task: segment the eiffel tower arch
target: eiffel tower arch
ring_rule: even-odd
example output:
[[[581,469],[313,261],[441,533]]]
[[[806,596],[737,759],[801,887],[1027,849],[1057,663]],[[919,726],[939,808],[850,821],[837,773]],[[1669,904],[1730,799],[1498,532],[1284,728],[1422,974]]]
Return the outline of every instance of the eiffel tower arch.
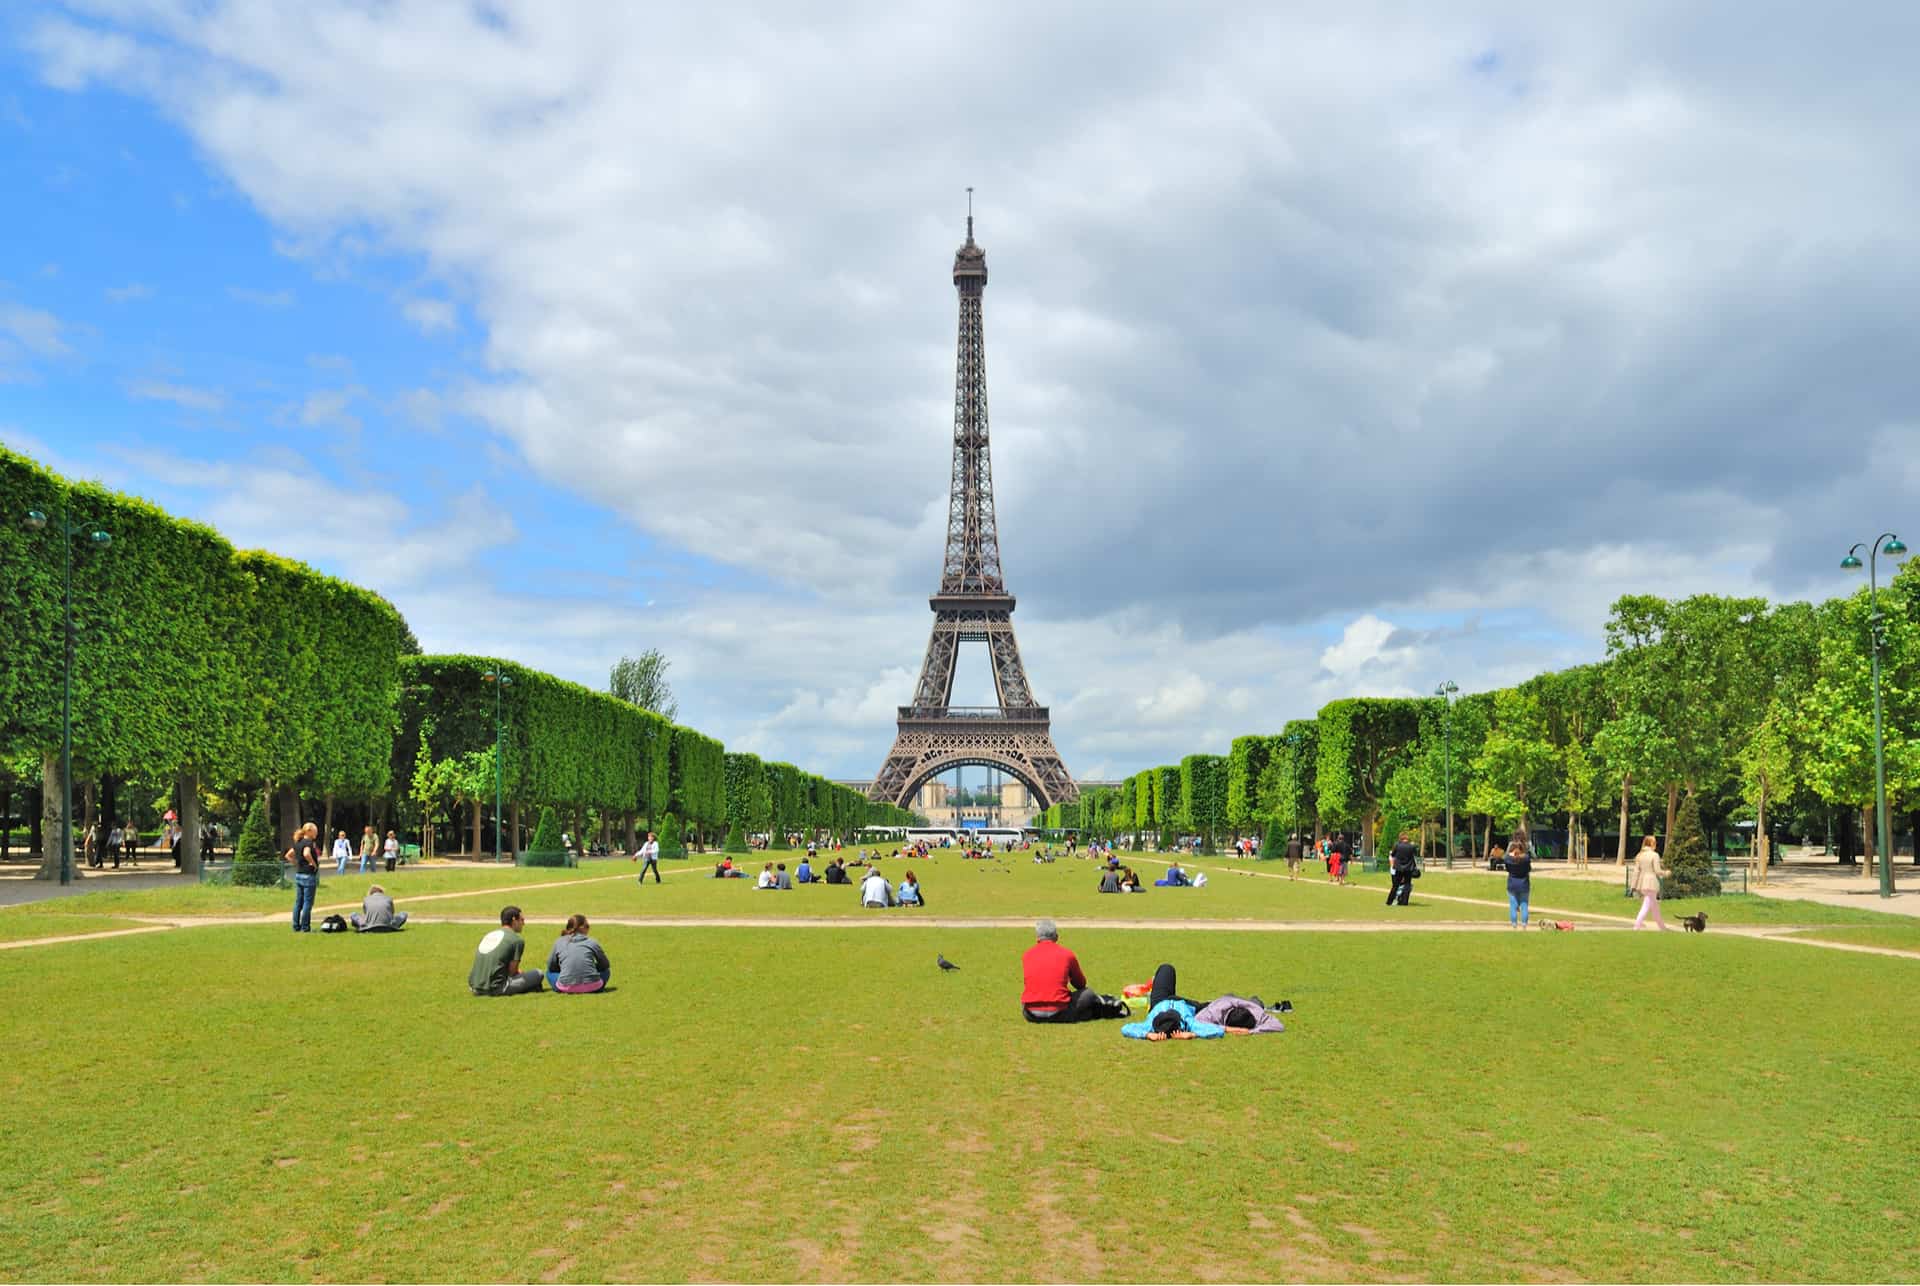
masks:
[[[959,298],[956,387],[948,529],[940,588],[930,599],[934,623],[911,705],[899,707],[897,739],[869,790],[869,798],[907,808],[926,781],[954,767],[992,766],[1026,785],[1039,808],[1076,799],[1079,791],[1051,739],[1049,709],[1034,702],[1010,619],[1016,602],[1004,584],[993,501],[981,302],[988,276],[984,250],[973,240],[973,217],[968,213],[966,242],[955,255],[953,278]],[[962,643],[984,643],[988,650],[998,705],[986,707],[954,707],[951,702],[958,651]]]

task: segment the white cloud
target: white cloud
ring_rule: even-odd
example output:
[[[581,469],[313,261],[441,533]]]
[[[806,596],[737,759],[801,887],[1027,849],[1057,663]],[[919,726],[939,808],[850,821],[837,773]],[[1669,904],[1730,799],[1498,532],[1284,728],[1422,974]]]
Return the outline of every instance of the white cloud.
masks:
[[[361,427],[361,419],[349,408],[367,392],[362,386],[354,386],[314,391],[307,396],[300,407],[299,420],[302,425],[313,427],[329,427],[356,434]]]
[[[457,316],[454,306],[445,300],[420,298],[407,299],[402,306],[403,315],[424,334],[432,334],[453,331],[457,326]]]
[[[226,292],[233,300],[268,310],[282,310],[292,307],[296,300],[295,293],[289,289],[268,290],[239,286],[228,286]]]
[[[103,292],[108,301],[116,304],[150,299],[154,292],[150,285],[134,281],[123,286],[106,288]]]
[[[140,379],[127,384],[127,394],[136,400],[169,402],[187,410],[214,413],[222,411],[228,402],[224,391],[200,388],[154,379]]]
[[[60,319],[48,312],[17,304],[0,302],[0,384],[25,381],[34,378],[40,362],[67,356],[72,351],[64,337],[68,330]]]

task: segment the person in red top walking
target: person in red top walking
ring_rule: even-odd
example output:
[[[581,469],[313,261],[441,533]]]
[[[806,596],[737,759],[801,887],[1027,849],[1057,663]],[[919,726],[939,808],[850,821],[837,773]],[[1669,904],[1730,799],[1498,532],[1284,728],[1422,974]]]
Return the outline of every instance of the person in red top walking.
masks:
[[[1051,919],[1040,919],[1036,925],[1036,944],[1022,955],[1024,986],[1021,1002],[1023,1015],[1029,1023],[1066,1023],[1131,1016],[1125,1003],[1091,990],[1075,954],[1059,944],[1057,924]]]

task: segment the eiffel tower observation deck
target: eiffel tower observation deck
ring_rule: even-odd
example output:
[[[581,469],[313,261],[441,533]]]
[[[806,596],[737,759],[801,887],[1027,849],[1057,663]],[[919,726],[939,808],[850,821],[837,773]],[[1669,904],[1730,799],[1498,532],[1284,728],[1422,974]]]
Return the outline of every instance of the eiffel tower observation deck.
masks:
[[[988,273],[984,249],[974,241],[972,212],[968,212],[966,241],[955,254],[952,274],[959,301],[955,405],[947,539],[939,589],[929,600],[935,619],[912,702],[899,708],[897,739],[869,790],[869,798],[908,807],[924,782],[955,767],[993,767],[1025,784],[1040,807],[1077,798],[1079,792],[1051,739],[1049,710],[1034,701],[1010,620],[1016,601],[1005,587],[993,500],[982,308]],[[986,644],[999,704],[983,708],[951,705],[958,651],[966,643]]]

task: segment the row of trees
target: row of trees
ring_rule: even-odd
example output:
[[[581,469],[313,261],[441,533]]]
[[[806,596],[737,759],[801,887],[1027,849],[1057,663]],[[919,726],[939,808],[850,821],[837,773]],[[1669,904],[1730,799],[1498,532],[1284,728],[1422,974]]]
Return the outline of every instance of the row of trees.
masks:
[[[870,801],[860,792],[808,773],[788,763],[764,763],[751,753],[727,753],[724,757],[724,789],[729,823],[725,846],[728,852],[747,852],[750,834],[766,833],[770,848],[786,849],[789,835],[822,833],[846,835],[868,826],[906,826],[916,820],[907,810]]]
[[[1772,834],[1839,835],[1842,857],[1851,855],[1856,826],[1871,860],[1873,780],[1868,594],[1864,591],[1815,605],[1703,594],[1678,600],[1631,594],[1612,604],[1603,661],[1535,677],[1513,687],[1457,698],[1342,698],[1274,733],[1238,737],[1226,756],[1193,755],[1046,811],[1041,823],[1113,835],[1257,833],[1268,823],[1303,833],[1355,830],[1370,853],[1381,834],[1418,830],[1427,846],[1437,845],[1449,803],[1466,850],[1477,854],[1510,831],[1554,830],[1549,846],[1584,859],[1595,831],[1612,832],[1612,857],[1623,861],[1639,831],[1671,835],[1688,800],[1726,848],[1729,834],[1751,827],[1763,852]],[[1904,813],[1920,804],[1920,571],[1908,564],[1881,594],[1888,795]]]
[[[0,648],[0,813],[29,784],[29,821],[49,875],[58,866],[63,629],[63,540],[72,539],[72,602],[77,631],[72,700],[75,777],[98,788],[97,815],[114,819],[131,810],[113,792],[133,788],[178,808],[184,829],[183,866],[199,866],[200,802],[209,798],[237,823],[247,798],[278,805],[277,844],[284,846],[298,821],[364,820],[417,827],[430,851],[437,823],[460,813],[471,830],[473,852],[487,847],[496,785],[509,813],[515,849],[538,810],[552,806],[579,835],[622,828],[631,841],[637,820],[664,832],[668,817],[696,843],[719,834],[731,817],[758,823],[774,813],[730,814],[729,758],[721,742],[634,703],[664,687],[664,666],[627,675],[634,700],[623,700],[510,662],[471,656],[423,656],[402,616],[380,596],[271,554],[235,551],[218,533],[91,484],[72,483],[0,447],[0,600],[10,605],[6,645]],[[908,816],[784,765],[777,765],[777,816],[836,827],[905,822]],[[22,521],[30,511],[46,515],[38,531]]]

